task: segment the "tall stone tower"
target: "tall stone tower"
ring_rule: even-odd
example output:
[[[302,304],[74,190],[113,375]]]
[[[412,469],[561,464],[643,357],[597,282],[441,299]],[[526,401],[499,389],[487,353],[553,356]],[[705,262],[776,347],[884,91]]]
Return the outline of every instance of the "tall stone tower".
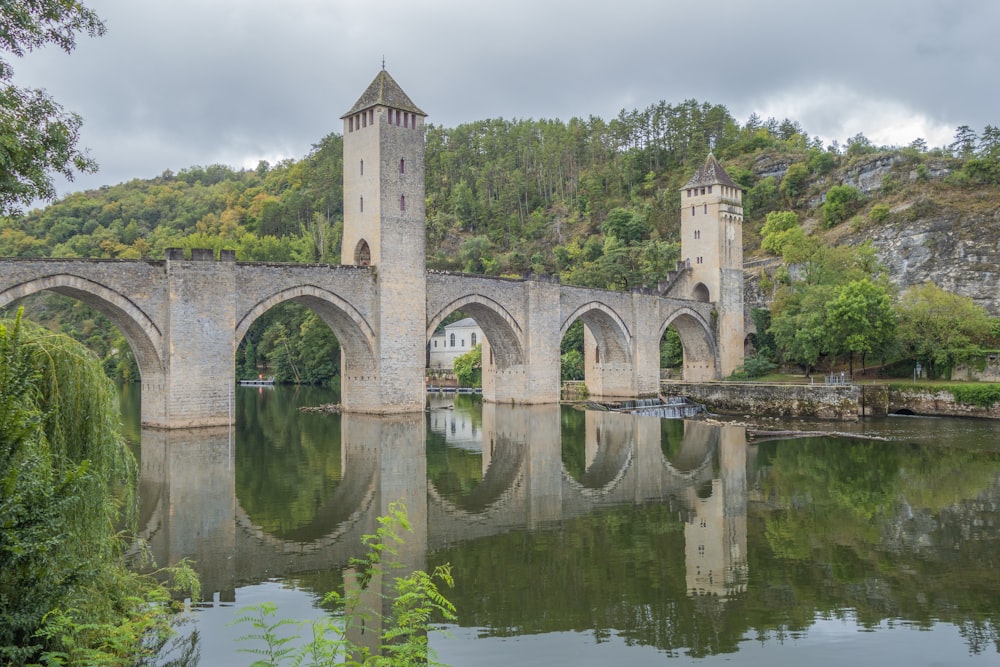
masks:
[[[742,190],[728,175],[713,155],[709,154],[704,163],[681,190],[681,253],[683,258],[690,262],[693,297],[698,300],[715,303],[719,369],[721,376],[726,377],[743,364],[744,336],[742,226],[743,217]]]
[[[371,323],[376,333],[374,369],[355,368],[345,359],[344,391],[345,407],[359,411],[382,412],[406,412],[422,410],[425,399],[424,379],[426,319],[424,139],[424,113],[409,98],[384,68],[343,118],[344,143],[344,226],[342,252],[343,265],[375,266],[380,320]]]

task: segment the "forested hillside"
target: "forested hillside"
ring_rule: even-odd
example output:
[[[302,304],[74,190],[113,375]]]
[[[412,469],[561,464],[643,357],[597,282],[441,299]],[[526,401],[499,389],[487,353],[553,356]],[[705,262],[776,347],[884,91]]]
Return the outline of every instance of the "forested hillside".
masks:
[[[738,124],[724,106],[690,100],[675,104],[660,102],[643,110],[623,111],[614,119],[520,120],[491,119],[450,128],[426,127],[426,200],[428,267],[494,275],[551,274],[567,283],[615,289],[657,284],[679,259],[679,189],[711,149],[745,191],[745,244],[748,257],[774,255],[807,267],[817,248],[848,242],[856,245],[883,225],[914,219],[944,197],[963,215],[956,193],[987,193],[987,199],[965,197],[995,211],[1000,177],[1000,131],[988,125],[981,135],[961,127],[952,146],[930,149],[921,139],[904,148],[877,147],[860,134],[843,145],[823,146],[794,121],[756,118]],[[167,247],[234,248],[239,261],[339,262],[342,221],[342,137],[332,133],[318,141],[306,157],[245,171],[214,164],[74,194],[19,218],[0,220],[0,256],[45,257],[162,258]],[[304,372],[305,336],[316,335],[312,314],[270,313],[248,337],[252,359],[238,361],[246,374],[286,356],[287,379],[327,382],[338,373],[335,364],[320,373]],[[55,297],[33,299],[46,320],[87,340],[119,374],[130,372],[120,338],[80,305],[58,305]],[[778,288],[793,285],[786,273],[762,275],[765,297],[786,304]],[[772,237],[761,246],[764,223],[771,212],[794,212],[796,223],[768,229]],[[885,277],[883,252],[881,268],[872,262],[852,279]],[[778,242],[774,231],[810,241]],[[843,353],[829,348],[811,362]]]

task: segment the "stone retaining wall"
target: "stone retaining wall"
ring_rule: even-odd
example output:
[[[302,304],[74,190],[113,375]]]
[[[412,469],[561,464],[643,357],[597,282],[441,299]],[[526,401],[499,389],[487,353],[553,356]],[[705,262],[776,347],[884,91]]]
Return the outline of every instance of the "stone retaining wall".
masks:
[[[860,391],[857,385],[799,385],[723,382],[715,383],[689,383],[663,382],[660,390],[664,396],[687,396],[693,401],[705,404],[713,411],[721,413],[776,417],[807,417],[819,419],[846,421],[857,421],[860,411]]]
[[[887,404],[889,414],[905,410],[918,415],[968,417],[994,419],[1000,419],[1000,405],[994,405],[990,408],[986,408],[957,402],[952,393],[944,389],[933,390],[926,388],[916,387],[912,390],[902,389],[887,389]]]

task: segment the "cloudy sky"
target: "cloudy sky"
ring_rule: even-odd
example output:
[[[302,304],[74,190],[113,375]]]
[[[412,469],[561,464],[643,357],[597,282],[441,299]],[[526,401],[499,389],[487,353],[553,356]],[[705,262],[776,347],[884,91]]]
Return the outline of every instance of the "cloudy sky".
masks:
[[[643,108],[660,100],[675,103],[689,98],[725,105],[741,124],[751,113],[798,120],[810,135],[842,142],[861,131],[877,144],[904,145],[921,136],[933,147],[950,143],[956,126],[966,123],[979,133],[986,124],[1000,125],[1000,3],[995,0],[730,0],[683,2],[676,0],[489,0],[84,0],[108,24],[106,36],[81,39],[71,56],[51,47],[12,62],[19,85],[45,88],[58,101],[84,118],[83,143],[102,168],[60,187],[60,194],[211,163],[253,167],[259,159],[302,158],[322,136],[341,129],[340,115],[351,107],[385,62],[389,72],[434,124],[448,127],[489,117],[528,118],[614,117],[622,109]]]

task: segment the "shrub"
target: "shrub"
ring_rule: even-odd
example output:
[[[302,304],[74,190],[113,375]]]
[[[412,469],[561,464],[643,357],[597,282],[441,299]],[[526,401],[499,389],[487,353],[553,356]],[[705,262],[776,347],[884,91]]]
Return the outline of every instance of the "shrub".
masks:
[[[869,213],[869,219],[876,223],[881,223],[887,218],[890,212],[890,206],[883,204],[878,204],[873,206]]]

